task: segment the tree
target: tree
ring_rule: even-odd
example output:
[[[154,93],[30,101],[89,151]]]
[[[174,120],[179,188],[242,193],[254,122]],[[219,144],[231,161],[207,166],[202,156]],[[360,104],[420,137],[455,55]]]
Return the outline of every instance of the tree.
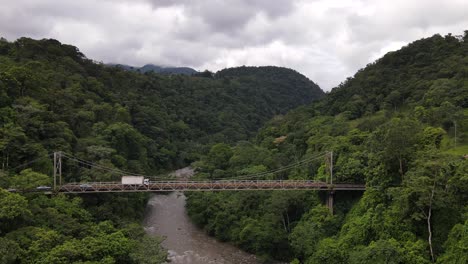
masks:
[[[402,179],[406,171],[408,162],[412,160],[417,146],[418,140],[418,134],[420,131],[419,124],[414,120],[403,118],[393,118],[386,124],[378,129],[372,136],[373,148],[377,150],[382,163],[386,165],[390,172],[398,171]],[[395,162],[397,166],[395,167]]]
[[[37,172],[35,172],[31,169],[26,169],[22,171],[21,170],[20,174],[14,176],[11,180],[11,185],[16,188],[23,190],[30,190],[34,189],[39,186],[50,186],[52,182],[52,178],[48,176]]]
[[[468,227],[468,219],[462,224],[458,224],[453,227],[451,231],[445,244],[445,253],[438,258],[437,263],[447,263],[462,264],[468,262],[468,231],[467,233]],[[465,219],[467,218],[465,215]]]
[[[28,207],[28,201],[22,196],[18,194],[11,193],[1,188],[0,189],[0,235],[4,232],[8,231],[17,225],[21,221],[17,221],[21,218],[28,217],[31,213]]]
[[[325,238],[318,243],[317,248],[312,257],[307,260],[305,264],[319,264],[324,263],[335,264],[348,263],[348,258],[347,254],[344,250],[339,244],[337,240],[330,238]]]
[[[337,218],[329,214],[329,209],[322,205],[318,205],[312,209],[302,217],[301,221],[295,226],[289,237],[290,243],[296,254],[296,255],[302,259],[306,259],[315,254],[319,242],[324,238],[333,234],[336,230],[336,224]]]
[[[430,251],[430,257],[434,263],[436,259],[436,254],[433,243],[433,212],[438,209],[449,207],[456,199],[453,193],[454,189],[451,188],[450,183],[454,178],[461,177],[454,170],[455,166],[452,165],[449,158],[433,151],[423,153],[421,157],[415,162],[413,168],[408,172],[408,176],[405,180],[402,189],[402,201],[408,203],[404,208],[409,211],[411,218],[418,222],[424,219],[427,230],[427,241]]]
[[[26,142],[27,138],[22,128],[18,126],[13,124],[13,122],[6,123],[0,129],[0,150],[2,153],[2,170],[5,170],[9,168],[12,161],[14,162],[14,158],[19,151],[21,146]],[[2,111],[2,115],[6,113]]]
[[[232,157],[233,153],[230,146],[226,144],[222,143],[218,143],[212,147],[211,148],[206,158],[207,162],[211,164],[217,168],[224,169],[228,166],[229,159]]]
[[[12,193],[0,188],[0,204],[2,205],[0,208],[0,219],[10,220],[20,216],[29,214],[30,212],[28,209],[28,203],[26,199],[22,196],[18,194]]]
[[[18,259],[19,257],[18,255],[21,250],[17,243],[8,239],[1,237],[0,238],[0,263],[5,264],[9,264],[18,263]]]
[[[409,249],[404,247],[401,243],[391,237],[390,239],[381,239],[376,241],[372,241],[367,247],[361,246],[356,247],[355,250],[350,253],[349,262],[351,264],[371,264],[375,263],[396,264],[404,263],[407,264],[429,264],[428,260],[420,256],[418,250],[424,248],[421,243],[410,242],[417,246]]]
[[[424,129],[423,134],[423,144],[430,147],[440,149],[441,144],[443,136],[447,133],[441,128],[437,128],[431,127],[429,126]]]

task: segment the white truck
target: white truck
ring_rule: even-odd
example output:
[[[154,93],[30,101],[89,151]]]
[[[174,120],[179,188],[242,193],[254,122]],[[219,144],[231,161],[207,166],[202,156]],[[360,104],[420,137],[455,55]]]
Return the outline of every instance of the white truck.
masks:
[[[149,185],[149,179],[146,179],[142,176],[122,176],[121,181],[122,185]]]

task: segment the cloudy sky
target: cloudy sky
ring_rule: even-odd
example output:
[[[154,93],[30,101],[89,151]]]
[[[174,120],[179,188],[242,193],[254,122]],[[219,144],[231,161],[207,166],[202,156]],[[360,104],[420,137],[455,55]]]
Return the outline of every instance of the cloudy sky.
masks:
[[[149,63],[171,66],[188,66],[200,70],[208,69],[214,71],[229,67],[245,65],[274,65],[292,68],[302,73],[318,84],[325,90],[329,90],[360,69],[389,51],[396,50],[412,41],[438,33],[460,35],[468,28],[468,0],[462,0],[366,0],[358,1],[338,0],[296,0],[143,0],[0,0],[0,35],[11,41],[22,36],[37,38],[54,38],[64,43],[75,45],[89,58],[106,63],[119,63],[140,66]]]

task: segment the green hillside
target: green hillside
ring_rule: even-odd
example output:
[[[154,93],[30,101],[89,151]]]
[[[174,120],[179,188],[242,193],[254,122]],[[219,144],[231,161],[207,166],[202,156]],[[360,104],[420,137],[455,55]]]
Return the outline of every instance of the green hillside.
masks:
[[[239,77],[211,77],[166,76],[149,73],[143,75],[97,64],[87,58],[75,47],[62,44],[55,40],[35,40],[22,38],[14,42],[0,41],[0,76],[2,123],[6,143],[1,152],[10,159],[9,167],[14,167],[50,151],[59,150],[80,154],[82,158],[93,160],[97,158],[89,148],[104,148],[106,157],[100,157],[110,160],[114,165],[131,171],[151,173],[163,169],[176,168],[197,159],[197,155],[203,152],[203,146],[221,142],[232,142],[249,138],[272,116],[311,102],[324,94],[319,87],[299,73],[283,68],[260,67],[247,78]],[[17,132],[10,135],[9,131],[21,131],[21,138]],[[290,79],[299,79],[294,84]],[[24,145],[19,147],[15,143]]]
[[[351,118],[356,118],[372,114],[381,110],[411,109],[416,106],[430,107],[439,106],[446,101],[460,107],[468,108],[468,92],[466,88],[467,76],[466,68],[467,62],[466,55],[468,51],[466,45],[466,37],[455,37],[450,35],[443,37],[438,35],[429,38],[416,41],[397,51],[389,53],[356,73],[353,78],[349,78],[332,91],[324,102],[325,114],[336,115],[342,113]]]
[[[141,220],[148,196],[144,194],[108,194],[74,197],[60,195],[51,197],[33,194],[22,195],[5,191],[1,188],[32,189],[42,185],[51,186],[52,162],[49,153],[61,151],[106,167],[150,175],[155,175],[190,164],[208,151],[211,145],[221,142],[229,143],[250,139],[265,122],[275,115],[320,98],[325,94],[317,85],[300,74],[285,68],[258,67],[247,77],[204,75],[197,76],[142,74],[100,64],[88,59],[75,47],[51,39],[37,40],[22,38],[12,42],[0,39],[0,148],[2,164],[0,174],[0,263],[161,263],[167,255],[159,247],[159,240],[145,236],[142,227],[135,223]],[[85,164],[64,160],[64,182],[108,181],[120,179],[120,173],[91,169]]]
[[[413,42],[396,52],[392,52],[361,70],[329,93],[319,102],[293,110],[284,116],[278,115],[259,131],[255,140],[239,142],[234,146],[219,144],[212,147],[209,154],[194,164],[198,170],[198,177],[219,179],[271,171],[298,161],[312,159],[327,151],[334,151],[334,183],[366,183],[368,189],[364,194],[336,192],[335,214],[330,215],[324,204],[324,194],[311,192],[194,193],[189,196],[187,209],[194,222],[219,239],[232,242],[244,249],[262,256],[267,260],[271,258],[302,263],[466,263],[468,238],[465,231],[468,227],[468,161],[465,157],[468,143],[468,30],[464,36],[435,36]],[[266,174],[256,179],[304,179],[325,181],[330,173],[325,160],[321,158],[302,166],[278,173]]]
[[[25,37],[13,42],[0,39],[0,148],[2,155],[0,178],[0,263],[162,263],[166,257],[158,238],[147,237],[139,224],[148,196],[138,194],[104,194],[75,197],[58,195],[20,194],[3,190],[7,188],[28,189],[51,184],[52,162],[49,153],[59,150],[107,167],[149,175],[153,175],[193,163],[200,179],[221,179],[235,176],[258,175],[255,179],[302,179],[326,181],[330,173],[324,153],[333,151],[334,183],[365,183],[368,189],[363,193],[336,193],[334,215],[323,205],[324,193],[302,191],[194,193],[188,195],[187,211],[194,222],[222,241],[228,241],[271,262],[272,258],[295,263],[466,263],[468,238],[465,231],[468,227],[468,161],[463,157],[468,147],[468,43],[468,32],[463,36],[435,36],[417,41],[370,64],[326,95],[311,81],[293,70],[277,67],[242,67],[201,73],[196,76],[142,74],[100,64],[88,59],[75,47],[52,40],[33,40]],[[93,169],[64,160],[64,181],[106,181],[119,179],[120,174]],[[279,173],[261,174],[304,160],[310,161]]]

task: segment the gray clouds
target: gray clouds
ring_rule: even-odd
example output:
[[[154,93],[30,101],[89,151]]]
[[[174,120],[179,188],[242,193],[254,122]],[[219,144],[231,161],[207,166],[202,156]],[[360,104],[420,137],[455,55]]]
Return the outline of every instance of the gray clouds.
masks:
[[[148,63],[163,65],[188,66],[201,70],[208,69],[214,71],[227,67],[246,65],[276,65],[292,68],[304,74],[317,83],[325,90],[329,90],[366,65],[389,51],[398,49],[411,41],[438,33],[462,34],[468,25],[468,1],[460,0],[441,1],[427,0],[362,1],[303,0],[207,0],[203,1],[187,0],[77,0],[18,0],[14,1],[0,0],[0,35],[10,40],[25,36],[35,38],[54,38],[64,43],[75,45],[90,58],[101,61],[128,64],[138,66]]]

